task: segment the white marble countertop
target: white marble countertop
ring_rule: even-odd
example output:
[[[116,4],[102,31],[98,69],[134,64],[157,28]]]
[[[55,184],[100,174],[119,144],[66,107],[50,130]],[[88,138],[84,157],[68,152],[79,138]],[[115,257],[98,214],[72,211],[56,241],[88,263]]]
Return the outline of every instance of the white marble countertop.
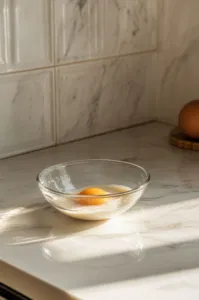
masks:
[[[93,138],[0,161],[0,202],[1,212],[0,261],[5,262],[78,298],[88,300],[115,299],[135,300],[156,299],[199,299],[199,160],[199,153],[181,150],[171,147],[168,143],[169,126],[154,123]],[[40,194],[36,184],[35,177],[42,168],[52,164],[70,160],[88,158],[102,158],[123,159],[134,162],[143,166],[151,173],[151,182],[148,189],[139,203],[128,212],[120,217],[106,222],[82,222],[68,218],[48,207]]]

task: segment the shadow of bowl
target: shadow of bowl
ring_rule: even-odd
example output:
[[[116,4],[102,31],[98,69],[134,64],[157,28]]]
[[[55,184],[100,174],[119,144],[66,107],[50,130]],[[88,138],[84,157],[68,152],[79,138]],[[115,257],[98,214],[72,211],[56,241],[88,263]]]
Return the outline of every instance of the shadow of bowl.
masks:
[[[38,203],[30,206],[12,209],[5,211],[0,214],[0,242],[7,245],[17,245],[34,243],[58,238],[62,237],[71,236],[77,233],[88,230],[94,227],[99,226],[105,222],[103,221],[92,222],[76,220],[64,215],[57,211],[47,204]]]

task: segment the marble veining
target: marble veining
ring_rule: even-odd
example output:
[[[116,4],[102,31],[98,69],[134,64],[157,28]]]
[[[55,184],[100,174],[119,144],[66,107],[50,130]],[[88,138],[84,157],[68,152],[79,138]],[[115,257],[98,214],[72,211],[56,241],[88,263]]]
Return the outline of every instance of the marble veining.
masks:
[[[171,147],[168,143],[168,135],[171,127],[156,123],[146,125],[85,140],[5,160],[0,161],[0,186],[1,190],[0,201],[0,244],[0,259],[57,287],[80,299],[133,299],[145,299],[150,294],[149,299],[166,299],[170,298],[191,299],[197,299],[199,295],[198,281],[199,211],[199,186],[197,178],[199,174],[198,157],[198,152],[185,151]],[[37,189],[35,177],[39,170],[48,165],[74,159],[80,159],[89,157],[121,159],[139,164],[145,167],[151,173],[151,182],[145,194],[135,207],[123,215],[107,222],[83,222],[71,219],[55,211],[47,205]]]
[[[0,104],[1,109],[0,134],[0,156],[3,157],[15,154],[16,153],[28,151],[44,147],[53,144],[52,117],[53,98],[52,100],[53,90],[52,79],[53,73],[51,69],[47,71],[37,71],[29,73],[24,73],[12,75],[8,75],[0,78],[0,92],[3,97]]]
[[[197,79],[199,75],[197,66],[199,49],[199,21],[197,16],[197,12],[199,8],[199,2],[196,0],[189,1],[183,0],[171,1],[173,0],[163,1],[161,25],[160,28],[160,51],[158,59],[157,83],[158,89],[158,115],[159,119],[173,124],[177,124],[179,111],[189,101],[199,98],[198,85]]]
[[[194,99],[198,99],[199,95],[197,85],[198,70],[197,66],[199,43],[199,39],[197,38],[180,54],[175,51],[171,51],[165,54],[160,54],[159,60],[160,64],[160,77],[159,94],[158,111],[158,115],[160,119],[177,125],[178,119],[178,115],[182,107],[188,102]]]
[[[5,73],[15,71],[31,69],[42,67],[51,66],[53,63],[53,53],[54,49],[52,41],[51,19],[52,15],[51,6],[51,1],[41,0],[36,0],[32,2],[24,0],[7,1],[1,0],[0,5],[0,73]]]
[[[56,59],[58,63],[77,61],[108,56],[113,56],[151,50],[156,48],[157,16],[157,0],[108,0],[77,0],[73,1],[65,0],[56,0],[55,7]]]
[[[194,35],[196,34],[199,23],[197,16],[197,11],[199,8],[199,2],[196,0],[191,0],[190,2],[186,0],[178,0],[174,1],[170,0],[164,0],[161,13],[163,17],[160,23],[161,27],[161,32],[160,30],[161,38],[161,50],[168,50],[180,47],[184,44],[189,44],[194,39]],[[174,20],[178,19],[177,24]]]
[[[58,123],[58,142],[69,141],[88,136],[120,128],[129,126],[138,122],[152,120],[155,116],[155,95],[154,90],[150,90],[151,77],[151,73],[153,69],[153,54],[143,54],[142,56],[113,59],[109,61],[95,62],[85,64],[59,68],[57,71],[57,79],[58,85],[57,89],[59,102],[59,108],[57,117]]]
[[[2,97],[1,105],[0,138],[0,158],[6,157],[41,148],[82,138],[155,119],[155,111],[156,91],[151,88],[154,68],[152,63],[157,45],[158,13],[158,0],[37,0],[33,1],[21,0],[0,0],[0,90]]]

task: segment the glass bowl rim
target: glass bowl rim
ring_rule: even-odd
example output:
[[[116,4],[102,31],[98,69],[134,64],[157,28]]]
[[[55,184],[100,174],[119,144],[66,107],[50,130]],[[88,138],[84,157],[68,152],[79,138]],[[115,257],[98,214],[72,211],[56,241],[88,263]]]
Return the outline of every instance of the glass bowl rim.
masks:
[[[76,198],[78,195],[78,198],[84,198],[90,199],[94,197],[95,196],[97,196],[97,198],[104,198],[117,197],[127,195],[138,191],[141,190],[149,184],[150,180],[150,174],[146,171],[147,170],[139,165],[133,163],[120,160],[106,159],[84,159],[82,160],[75,160],[57,164],[51,166],[43,169],[36,177],[36,180],[39,186],[54,194],[60,195],[67,196],[70,198]],[[109,162],[127,165],[134,167],[140,170],[144,173],[145,173],[146,179],[145,179],[143,184],[136,188],[131,188],[128,190],[123,192],[119,192],[105,195],[81,195],[73,194],[65,192],[61,192],[51,189],[43,184],[40,180],[40,176],[46,171],[48,171],[52,170],[57,167],[64,167],[72,165],[85,163],[94,162]]]

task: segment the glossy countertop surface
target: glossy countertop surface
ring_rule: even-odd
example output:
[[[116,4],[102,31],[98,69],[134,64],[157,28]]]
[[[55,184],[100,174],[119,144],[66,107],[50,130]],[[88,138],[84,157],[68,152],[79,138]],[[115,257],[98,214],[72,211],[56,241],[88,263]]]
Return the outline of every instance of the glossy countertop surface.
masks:
[[[161,124],[153,123],[96,137],[0,161],[0,260],[6,263],[77,298],[86,300],[111,299],[117,300],[146,299],[199,299],[199,159],[199,152],[185,151],[171,147],[168,143],[168,137],[171,127]],[[151,183],[139,203],[128,212],[117,218],[104,222],[84,222],[71,219],[57,212],[48,206],[38,190],[35,178],[39,171],[47,166],[65,161],[85,158],[107,158],[125,160],[139,164],[146,168],[151,174]]]

